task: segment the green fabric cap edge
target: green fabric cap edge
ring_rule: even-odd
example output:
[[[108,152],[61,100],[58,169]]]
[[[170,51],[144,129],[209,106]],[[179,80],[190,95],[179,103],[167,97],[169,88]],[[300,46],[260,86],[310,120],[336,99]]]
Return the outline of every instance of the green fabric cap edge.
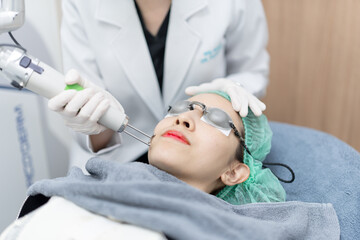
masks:
[[[272,173],[270,169],[262,169],[262,162],[270,151],[271,147],[272,132],[269,125],[266,117],[264,114],[259,117],[254,115],[249,107],[247,117],[241,118],[243,123],[245,135],[245,143],[252,155],[248,154],[247,151],[244,151],[243,162],[250,167],[250,176],[245,182],[232,186],[225,186],[216,196],[230,203],[235,205],[259,202],[280,202],[285,201],[286,197],[285,191],[276,176]],[[199,93],[195,95],[210,93],[216,94],[226,99],[231,102],[231,98],[227,93],[216,90]]]

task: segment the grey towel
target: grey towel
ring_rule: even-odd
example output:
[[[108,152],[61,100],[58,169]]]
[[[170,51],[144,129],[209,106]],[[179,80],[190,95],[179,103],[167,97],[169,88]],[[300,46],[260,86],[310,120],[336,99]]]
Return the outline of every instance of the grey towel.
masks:
[[[236,206],[229,204],[214,196],[203,192],[152,166],[140,163],[133,163],[121,164],[94,158],[89,160],[86,167],[90,175],[84,175],[80,169],[73,168],[67,177],[50,180],[43,180],[32,185],[28,191],[28,195],[42,194],[46,196],[61,196],[90,211],[133,224],[165,233],[166,235],[176,239],[232,239],[327,239],[339,239],[340,232],[336,214],[331,204],[304,203],[300,202],[270,203],[259,203]]]
[[[264,162],[275,162],[287,164],[293,169],[296,175],[295,181],[290,184],[282,184],[286,191],[287,195],[287,200],[291,201],[312,202],[327,202],[332,203],[338,217],[341,230],[341,240],[347,240],[360,239],[360,189],[359,185],[360,181],[360,153],[344,142],[328,134],[312,129],[281,123],[272,122],[271,127],[273,131],[272,146],[271,151]],[[271,169],[275,174],[284,179],[290,179],[290,174],[285,168],[270,166]]]

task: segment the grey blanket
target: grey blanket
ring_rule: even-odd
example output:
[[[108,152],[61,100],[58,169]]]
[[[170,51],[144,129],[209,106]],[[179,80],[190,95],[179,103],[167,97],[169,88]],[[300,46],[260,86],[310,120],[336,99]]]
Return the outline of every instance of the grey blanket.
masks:
[[[29,188],[28,195],[42,194],[46,196],[61,196],[90,211],[126,222],[161,232],[174,239],[232,239],[327,239],[339,239],[340,233],[338,221],[334,210],[331,204],[323,204],[296,202],[274,203],[260,203],[237,206],[231,205],[216,197],[198,190],[170,175],[150,165],[139,163],[133,163],[121,164],[94,158],[88,161],[86,168],[91,175],[85,175],[79,168],[72,168],[67,177],[50,180],[43,180],[36,183]]]

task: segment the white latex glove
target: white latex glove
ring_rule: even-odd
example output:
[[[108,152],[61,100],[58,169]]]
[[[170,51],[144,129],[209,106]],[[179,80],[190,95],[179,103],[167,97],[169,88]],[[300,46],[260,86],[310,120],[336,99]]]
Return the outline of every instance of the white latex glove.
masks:
[[[266,109],[266,105],[257,98],[242,87],[238,84],[230,80],[223,78],[218,78],[211,82],[202,84],[198,86],[191,86],[185,89],[185,93],[189,95],[194,95],[203,92],[216,90],[225,92],[229,95],[231,99],[232,105],[235,111],[238,111],[241,117],[246,117],[248,114],[248,108],[249,106],[255,116],[260,116],[265,109]]]
[[[64,119],[66,125],[75,131],[90,135],[98,134],[106,130],[107,128],[97,123],[110,106],[115,107],[124,113],[124,110],[120,103],[108,92],[89,81],[81,77],[79,73],[75,70],[70,70],[65,77],[65,82],[67,85],[78,84],[85,89],[80,91],[72,90],[65,90],[49,100],[48,105],[49,109],[59,113]]]

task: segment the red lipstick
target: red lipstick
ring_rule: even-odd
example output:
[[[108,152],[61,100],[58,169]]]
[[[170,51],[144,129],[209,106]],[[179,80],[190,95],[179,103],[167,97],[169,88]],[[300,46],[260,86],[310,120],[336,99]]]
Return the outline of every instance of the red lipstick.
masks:
[[[185,144],[190,145],[189,141],[187,139],[184,135],[179,132],[174,130],[171,130],[166,132],[161,136],[165,137],[169,137],[179,141]]]

